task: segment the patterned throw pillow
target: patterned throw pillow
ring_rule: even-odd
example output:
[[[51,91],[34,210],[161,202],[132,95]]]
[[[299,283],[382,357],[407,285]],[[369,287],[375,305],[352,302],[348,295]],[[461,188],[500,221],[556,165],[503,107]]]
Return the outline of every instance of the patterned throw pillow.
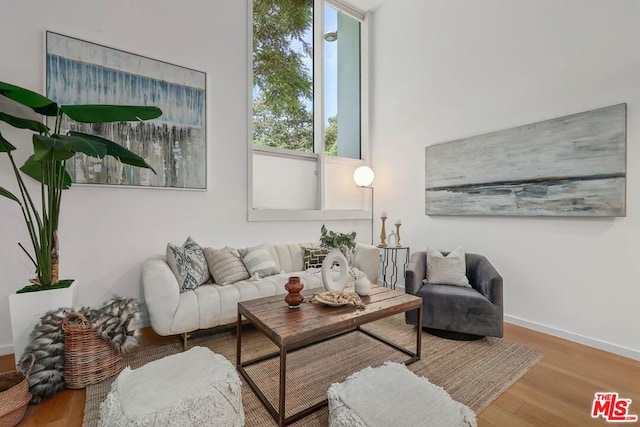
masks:
[[[466,276],[466,266],[464,249],[462,246],[445,256],[437,250],[430,247],[427,248],[427,258],[426,281],[429,284],[440,284],[461,286],[466,287],[471,287]]]
[[[202,248],[211,274],[215,283],[220,285],[224,285],[251,278],[243,263],[237,250],[228,246],[222,249]]]
[[[263,244],[259,246],[239,250],[240,255],[245,266],[251,276],[257,274],[262,277],[278,274],[277,267],[268,250]]]
[[[325,258],[328,253],[328,249],[317,247],[302,247],[303,251],[303,255],[304,269],[306,270],[310,268],[321,268]]]
[[[167,244],[166,253],[166,261],[178,280],[181,293],[194,289],[208,280],[210,275],[204,254],[200,246],[189,236],[181,247],[170,243]]]

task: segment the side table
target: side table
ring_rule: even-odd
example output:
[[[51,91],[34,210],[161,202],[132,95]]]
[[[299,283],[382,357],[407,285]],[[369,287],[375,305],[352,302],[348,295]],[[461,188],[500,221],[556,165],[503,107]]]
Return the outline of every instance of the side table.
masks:
[[[379,247],[382,251],[382,277],[384,286],[393,289],[395,289],[400,276],[399,271],[400,264],[402,267],[403,277],[409,262],[410,254],[410,248],[402,246],[391,246],[389,247]]]

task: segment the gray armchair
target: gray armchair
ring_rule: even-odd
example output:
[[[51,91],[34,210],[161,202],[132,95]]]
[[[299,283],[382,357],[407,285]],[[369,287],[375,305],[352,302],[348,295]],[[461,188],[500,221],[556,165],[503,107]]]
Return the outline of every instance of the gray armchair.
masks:
[[[443,331],[455,333],[466,334],[467,338],[473,336],[488,336],[503,337],[503,280],[500,275],[484,256],[470,253],[465,253],[466,273],[472,288],[452,285],[435,285],[422,283],[426,276],[426,251],[413,253],[405,273],[405,292],[421,297],[423,301],[423,327],[428,329],[436,335],[447,336]],[[414,310],[406,314],[406,323],[417,324],[417,314]]]

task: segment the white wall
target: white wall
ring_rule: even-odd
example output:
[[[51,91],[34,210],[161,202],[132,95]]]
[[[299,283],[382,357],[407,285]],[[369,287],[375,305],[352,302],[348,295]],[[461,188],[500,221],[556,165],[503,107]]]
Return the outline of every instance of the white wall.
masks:
[[[0,18],[0,80],[42,92],[44,88],[44,32],[48,30],[206,72],[207,76],[208,191],[188,191],[75,186],[65,193],[60,223],[61,277],[77,279],[80,283],[79,302],[84,305],[98,305],[113,293],[142,299],[140,268],[144,259],[163,253],[168,241],[181,244],[189,234],[202,245],[219,247],[226,245],[240,247],[262,243],[279,243],[318,240],[321,222],[247,222],[247,77],[248,55],[247,1],[176,0],[60,0],[45,2],[34,0],[3,0]],[[32,266],[17,245],[18,241],[28,243],[28,237],[17,205],[3,198],[0,202],[0,354],[10,353],[12,340],[7,296],[23,286],[32,275]],[[19,164],[25,160],[31,143],[27,132],[14,131],[3,125],[2,134],[19,148],[15,155]],[[328,227],[341,231],[357,231],[361,241],[369,242],[370,221],[327,222]],[[0,186],[15,190],[15,182],[5,156],[0,156]]]
[[[446,251],[463,244],[468,251],[486,255],[504,277],[505,314],[508,320],[635,358],[640,358],[640,334],[637,317],[640,294],[640,219],[639,206],[640,158],[640,45],[640,4],[632,0],[392,0],[375,11],[372,28],[372,57],[371,130],[376,178],[376,213],[385,209],[390,217],[403,216],[403,243],[410,244],[413,251],[425,249],[428,244]],[[429,217],[424,214],[424,146],[620,103],[628,103],[627,166],[627,217],[621,218]]]

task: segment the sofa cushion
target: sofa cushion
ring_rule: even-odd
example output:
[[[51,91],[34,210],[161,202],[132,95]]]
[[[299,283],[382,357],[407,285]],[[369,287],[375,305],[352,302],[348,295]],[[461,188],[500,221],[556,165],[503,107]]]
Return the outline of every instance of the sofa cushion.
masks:
[[[213,277],[214,282],[220,285],[226,285],[241,280],[248,279],[250,276],[236,249],[228,247],[221,249],[203,248],[203,250],[208,266],[210,272]]]
[[[464,248],[462,246],[445,256],[437,250],[431,247],[427,247],[426,260],[427,265],[426,270],[426,283],[431,284],[453,285],[471,287],[466,276],[466,268]]]
[[[310,243],[296,243],[294,244],[282,244],[268,245],[267,248],[273,259],[276,264],[276,268],[278,272],[288,272],[303,271],[303,252],[302,247],[314,247],[318,244]]]
[[[312,268],[321,268],[325,258],[329,252],[327,249],[318,247],[303,247],[303,265],[305,270]]]
[[[166,253],[166,261],[178,280],[180,287],[180,292],[185,292],[194,289],[209,280],[210,275],[204,254],[200,246],[189,236],[182,246],[178,246],[170,243],[167,244]]]
[[[272,275],[278,273],[276,265],[268,250],[264,245],[262,245],[239,250],[243,262],[248,271],[251,276],[257,274],[261,277]]]

